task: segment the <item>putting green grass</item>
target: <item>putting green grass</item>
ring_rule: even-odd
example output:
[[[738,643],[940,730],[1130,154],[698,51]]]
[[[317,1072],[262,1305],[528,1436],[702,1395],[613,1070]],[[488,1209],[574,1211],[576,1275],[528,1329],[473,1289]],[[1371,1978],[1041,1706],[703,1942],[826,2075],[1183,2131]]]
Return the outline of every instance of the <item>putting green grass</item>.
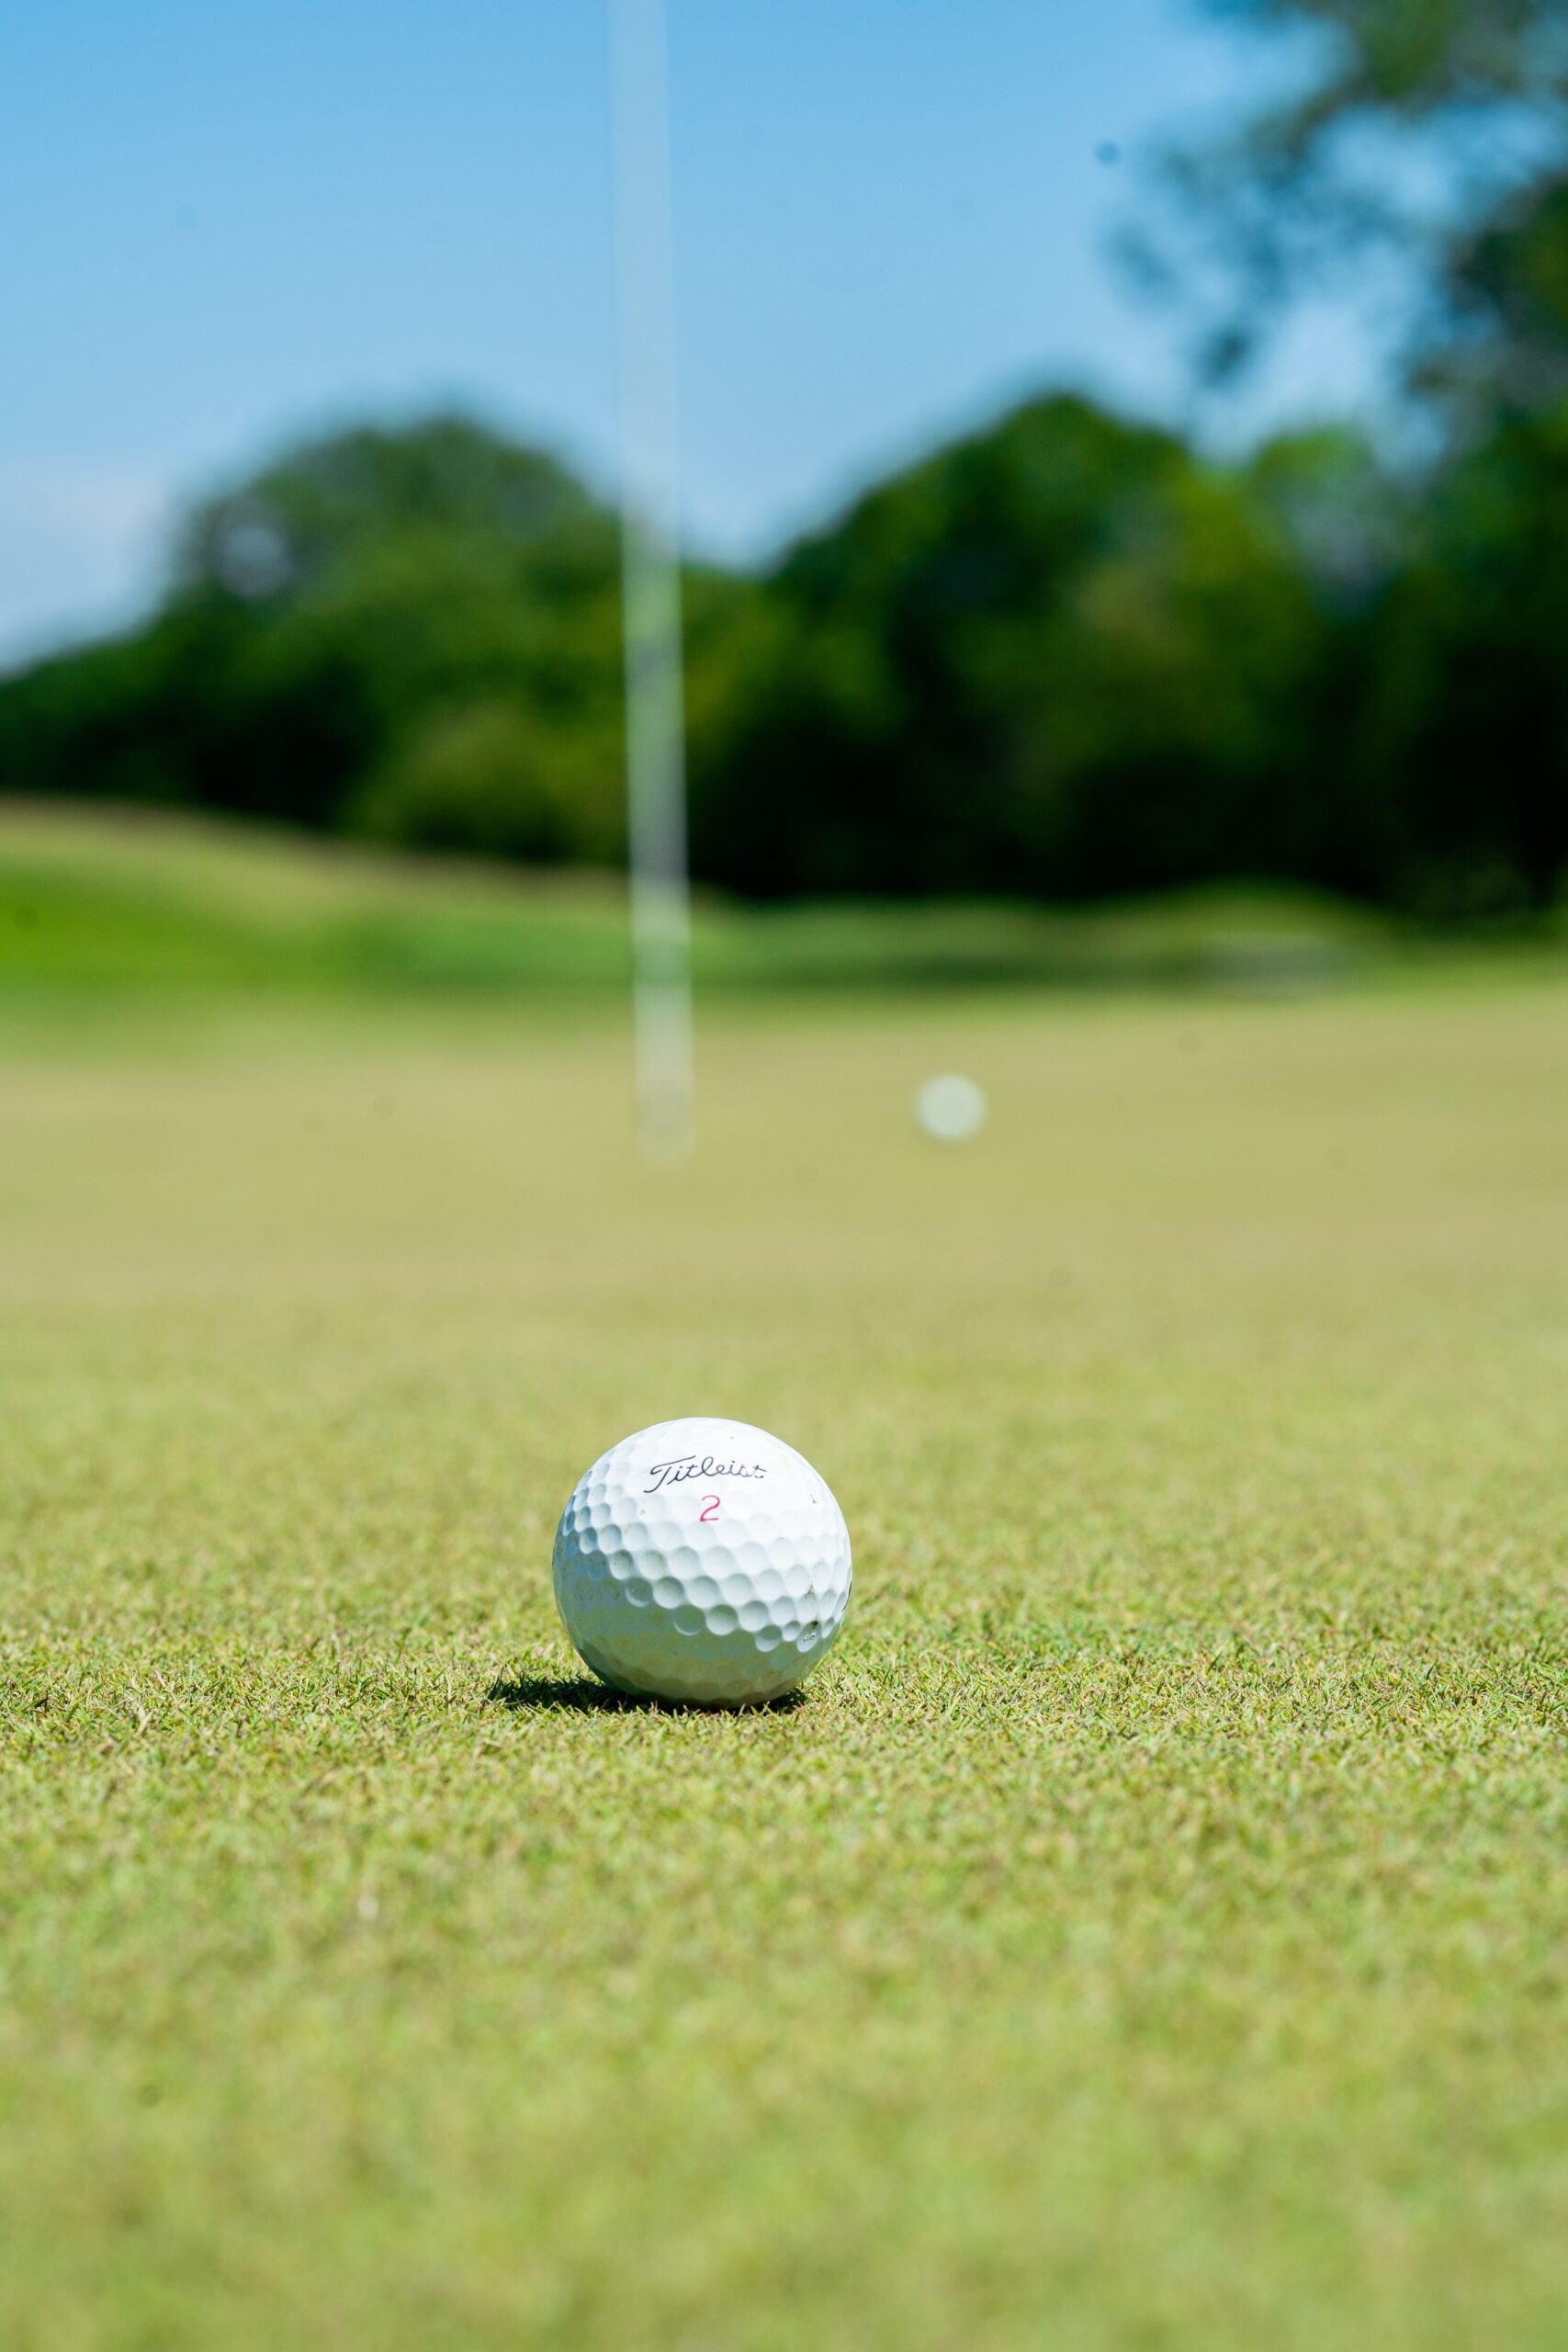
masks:
[[[1561,2347],[1568,2326],[1568,987],[1536,983],[1262,1002],[1030,997],[719,1005],[705,1023],[701,1151],[675,1174],[631,1161],[619,1020],[335,1008],[11,1031],[0,1078],[0,2331],[8,2352],[678,2347],[680,2352]],[[756,1419],[801,1446],[836,1487],[856,1543],[856,1590],[842,1640],[795,1708],[733,1718],[616,1704],[578,1673],[548,1594],[553,1520],[581,1468],[627,1430],[692,1409]],[[918,1080],[953,1067],[987,1087],[991,1125],[961,1150],[923,1143],[908,1110]]]

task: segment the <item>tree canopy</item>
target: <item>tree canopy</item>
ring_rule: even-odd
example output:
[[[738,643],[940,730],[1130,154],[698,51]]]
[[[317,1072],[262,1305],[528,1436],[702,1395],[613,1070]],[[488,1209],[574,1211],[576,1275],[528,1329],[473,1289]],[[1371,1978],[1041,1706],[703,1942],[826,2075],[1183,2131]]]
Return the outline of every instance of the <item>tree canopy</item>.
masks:
[[[757,577],[692,566],[685,578],[694,863],[702,878],[745,893],[994,893],[1069,899],[1235,875],[1298,879],[1443,915],[1546,903],[1568,857],[1568,706],[1558,653],[1568,620],[1568,409],[1502,416],[1420,485],[1390,475],[1362,437],[1333,430],[1277,440],[1238,466],[1206,461],[1173,435],[1061,394],[1030,402],[880,484]],[[614,517],[555,460],[458,418],[311,441],[193,511],[177,537],[165,598],[144,627],[0,680],[0,788],[201,804],[418,847],[612,865],[624,855],[618,548]]]
[[[1205,364],[1221,375],[1247,362],[1296,297],[1365,270],[1376,254],[1398,262],[1411,301],[1406,375],[1414,390],[1439,396],[1453,431],[1481,431],[1497,406],[1542,405],[1568,394],[1568,9],[1562,0],[1203,0],[1213,16],[1286,39],[1296,65],[1289,95],[1268,102],[1230,134],[1175,147],[1164,157],[1164,192],[1177,200],[1153,219],[1142,255],[1161,275],[1176,274],[1206,295]],[[1198,256],[1179,232],[1198,232]]]

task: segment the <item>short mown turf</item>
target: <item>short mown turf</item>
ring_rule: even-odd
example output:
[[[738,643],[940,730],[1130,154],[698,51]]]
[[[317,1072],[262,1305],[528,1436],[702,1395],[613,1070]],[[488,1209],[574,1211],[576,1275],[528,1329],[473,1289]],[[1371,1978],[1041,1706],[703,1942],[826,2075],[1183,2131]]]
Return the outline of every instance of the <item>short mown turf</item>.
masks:
[[[1515,986],[1253,1006],[1195,1001],[728,1009],[705,1031],[701,1151],[684,1171],[645,1174],[628,1152],[626,1041],[616,1022],[332,1012],[15,1035],[0,1074],[0,2338],[10,2352],[674,2346],[682,2352],[1024,2352],[1024,2347],[1550,2347],[1568,2340],[1568,989]],[[647,1420],[697,1410],[759,1420],[805,1450],[837,1488],[856,1544],[856,1591],[841,1643],[795,1708],[739,1717],[644,1710],[603,1697],[574,1666],[548,1595],[552,1524],[575,1476],[607,1443]],[[943,1151],[914,1130],[913,1087],[944,1067],[981,1080],[993,1118],[973,1147]]]

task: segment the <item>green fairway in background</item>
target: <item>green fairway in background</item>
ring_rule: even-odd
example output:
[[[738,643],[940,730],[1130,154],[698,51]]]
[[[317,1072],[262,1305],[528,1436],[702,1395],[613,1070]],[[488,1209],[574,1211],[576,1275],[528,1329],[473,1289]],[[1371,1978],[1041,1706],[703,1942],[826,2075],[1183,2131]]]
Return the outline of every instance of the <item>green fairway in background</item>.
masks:
[[[516,996],[624,993],[629,976],[624,886],[620,878],[382,854],[218,820],[0,798],[0,1006],[187,993]],[[694,958],[699,982],[724,990],[1043,983],[1113,987],[1318,988],[1430,957],[1416,936],[1385,920],[1303,892],[1228,887],[1066,912],[1003,903],[824,901],[761,910],[707,896],[695,908]],[[1551,924],[1529,930],[1527,945],[1554,954],[1558,933]]]
[[[189,1024],[28,1029],[0,1071],[0,1427],[5,1428],[0,2069],[0,2338],[18,2352],[97,2347],[773,2347],[1558,2346],[1568,2330],[1568,1854],[1565,1396],[1568,1368],[1568,988],[1528,985],[1247,1004],[1193,999],[734,1001],[706,1023],[699,1155],[677,1175],[636,1168],[619,1015],[543,1025],[343,1006]],[[547,1579],[553,1520],[580,1470],[627,1430],[688,1410],[749,1418],[806,1450],[843,1500],[857,1583],[842,1640],[795,1708],[739,1718],[641,1710],[601,1698],[558,1631]],[[946,1151],[915,1130],[911,1091],[937,1068],[972,1071],[993,1105],[981,1139]]]

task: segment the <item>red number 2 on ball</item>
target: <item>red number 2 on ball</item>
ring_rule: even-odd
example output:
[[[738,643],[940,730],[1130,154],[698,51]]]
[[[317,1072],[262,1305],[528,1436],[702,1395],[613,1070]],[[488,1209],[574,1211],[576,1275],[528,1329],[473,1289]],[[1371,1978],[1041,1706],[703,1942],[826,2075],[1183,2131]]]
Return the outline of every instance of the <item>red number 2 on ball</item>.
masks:
[[[699,1523],[705,1523],[712,1520],[718,1512],[720,1506],[720,1498],[715,1495],[703,1498],[706,1506],[700,1514]]]

